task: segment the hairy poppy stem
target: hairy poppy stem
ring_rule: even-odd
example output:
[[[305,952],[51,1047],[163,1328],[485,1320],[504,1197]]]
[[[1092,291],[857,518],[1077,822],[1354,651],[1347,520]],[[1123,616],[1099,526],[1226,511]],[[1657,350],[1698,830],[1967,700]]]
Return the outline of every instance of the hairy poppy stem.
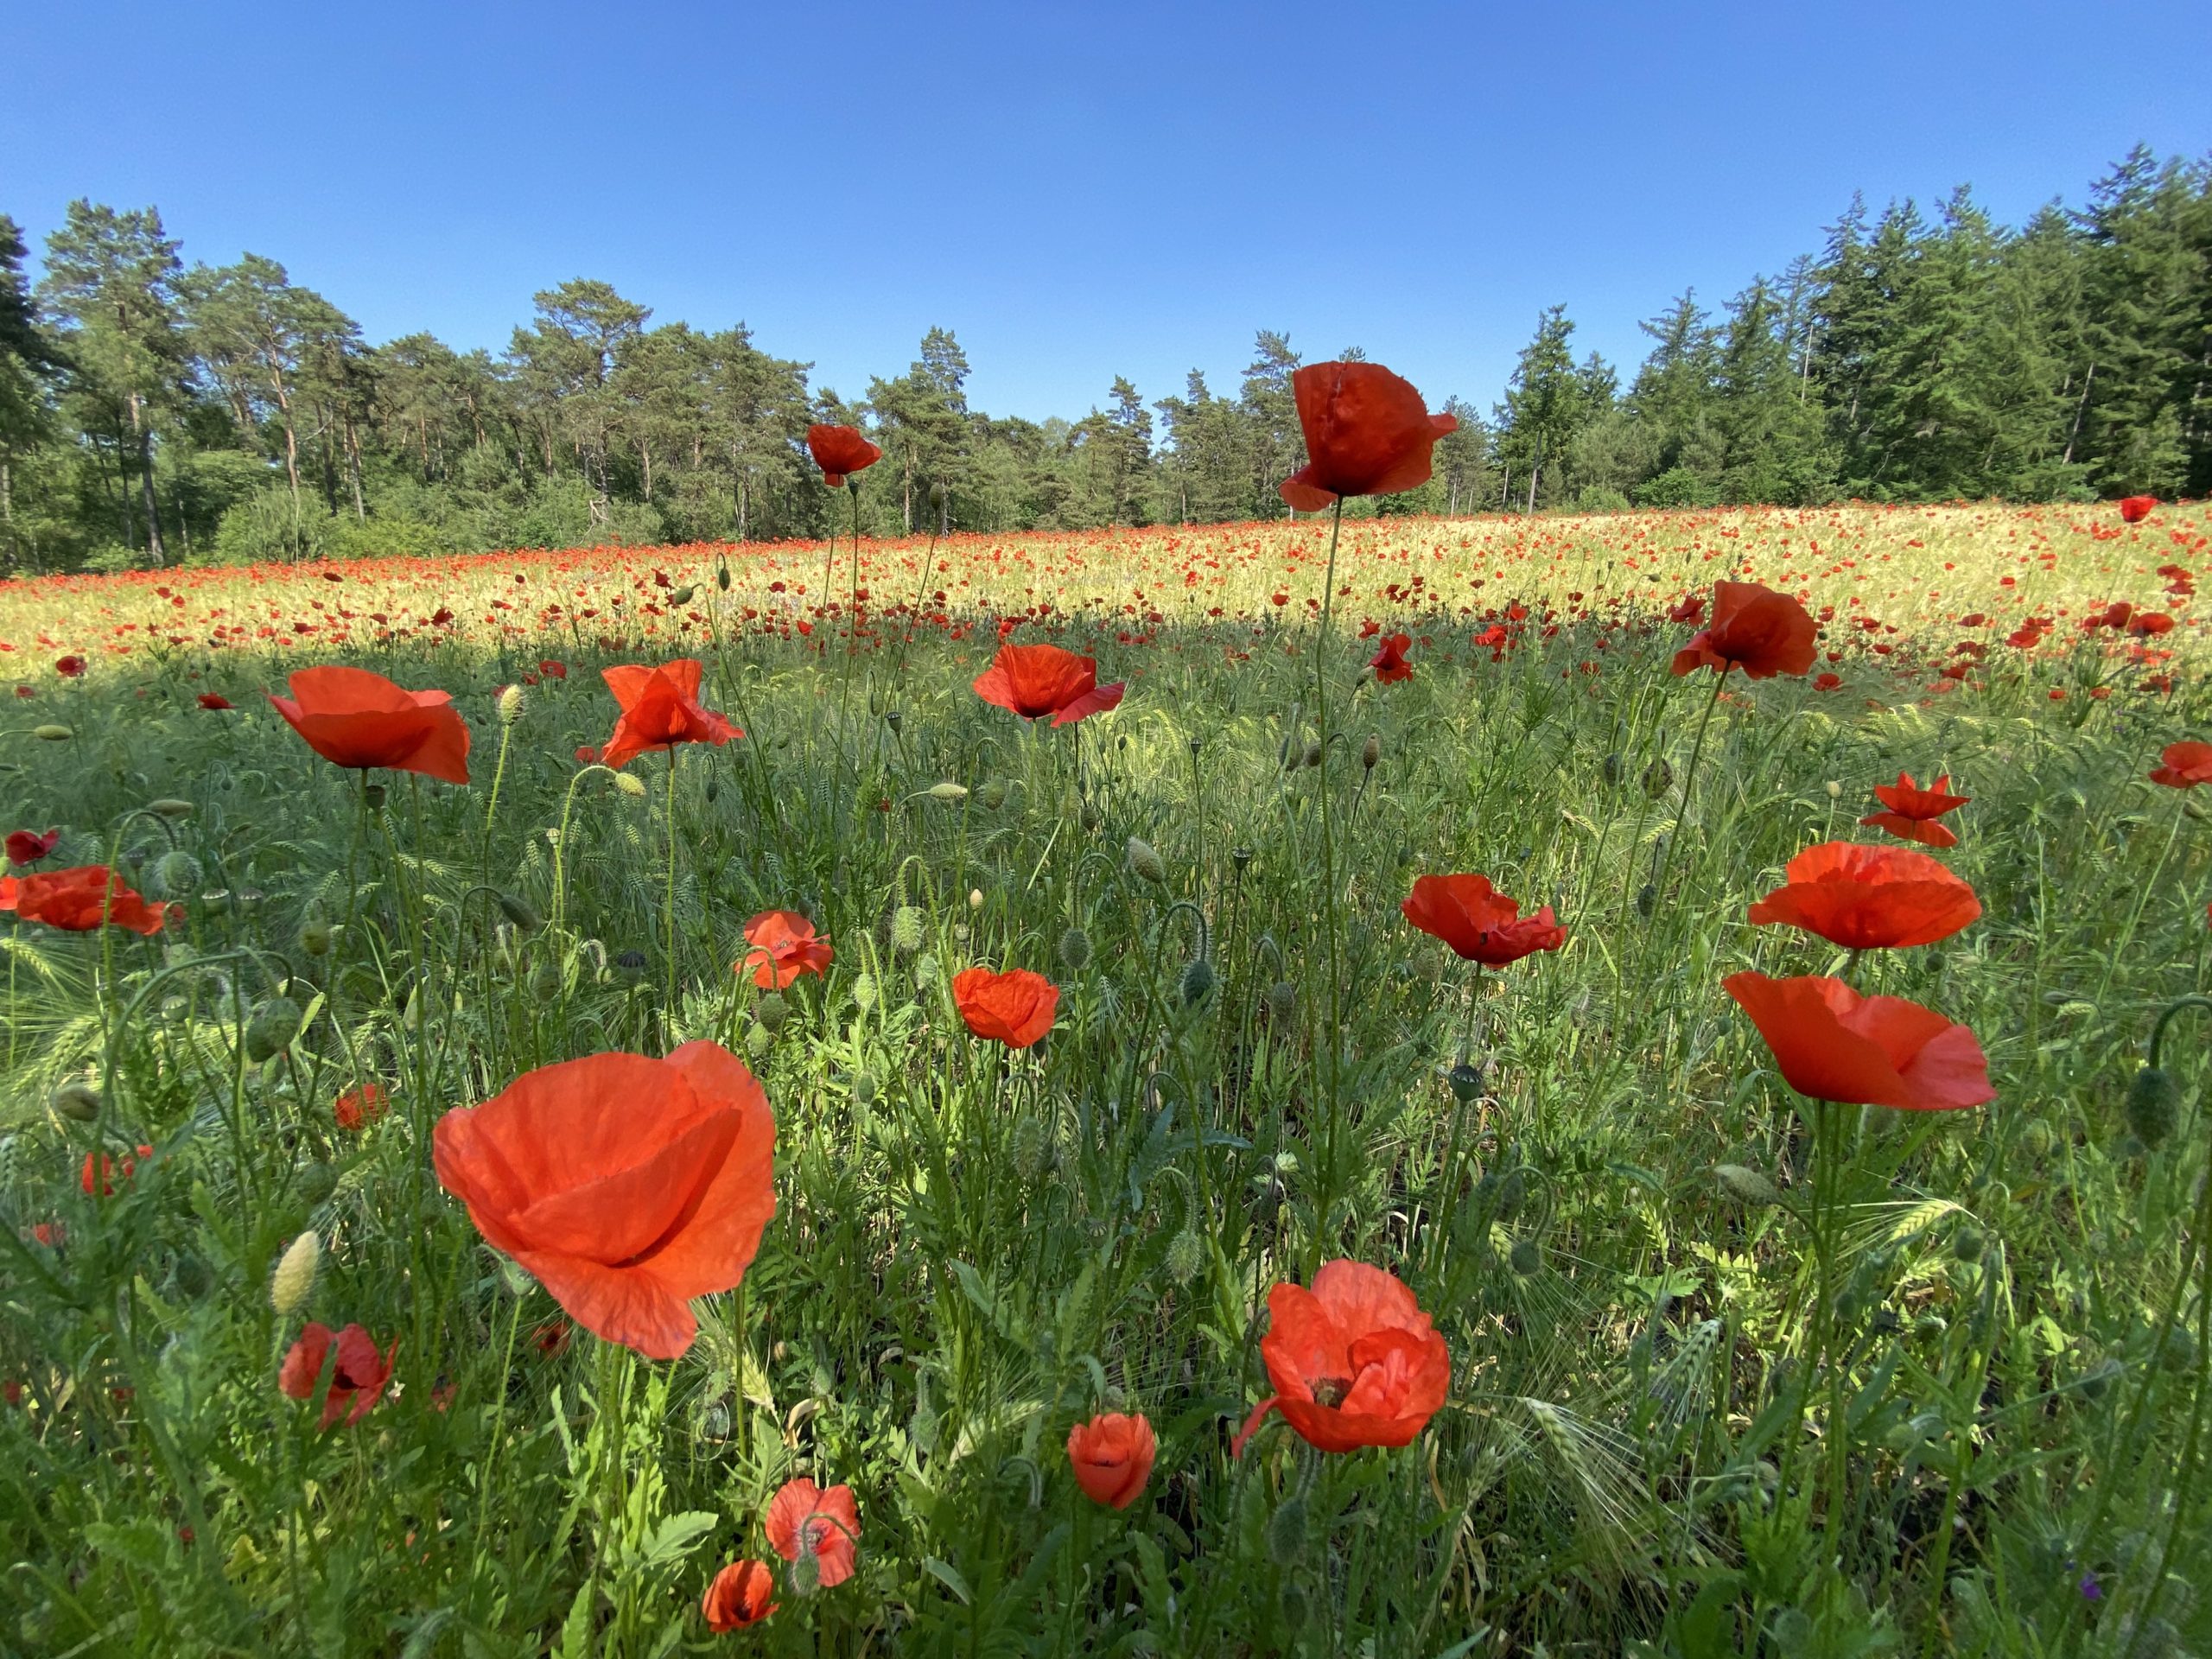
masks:
[[[1328,652],[1343,505],[1341,494],[1333,504],[1314,663],[1316,720],[1325,759],[1317,788],[1319,798],[1324,888],[1322,912],[1328,962],[1329,1008],[1323,1035],[1327,1049],[1325,1075],[1327,1095],[1326,1165],[1313,1248],[1318,1250],[1327,1230],[1335,1193],[1341,1096],[1342,1005],[1331,792],[1325,761],[1329,736],[1326,686]]]
[[[676,1033],[677,969],[675,910],[677,849],[676,807],[677,747],[672,743],[667,746],[669,763],[666,804],[667,866],[664,906],[667,996],[665,1007],[668,1040],[672,1047]]]

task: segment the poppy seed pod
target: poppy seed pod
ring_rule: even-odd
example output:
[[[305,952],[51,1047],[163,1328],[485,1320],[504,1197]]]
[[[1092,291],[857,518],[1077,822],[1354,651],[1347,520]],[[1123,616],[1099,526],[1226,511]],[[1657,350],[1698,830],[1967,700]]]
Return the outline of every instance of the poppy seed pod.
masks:
[[[1382,748],[1379,734],[1370,734],[1362,748],[1361,759],[1363,769],[1370,772],[1380,761]]]
[[[254,1010],[248,1021],[245,1035],[245,1048],[249,1059],[257,1064],[265,1062],[288,1048],[299,1034],[305,1018],[300,1006],[285,996],[270,997]]]
[[[2182,1090],[2177,1080],[2165,1069],[2147,1065],[2140,1068],[2131,1081],[2122,1114],[2129,1129],[2146,1147],[2156,1148],[2171,1135],[2177,1122],[2182,1104]]]
[[[39,740],[48,741],[62,741],[70,740],[73,735],[72,729],[65,725],[49,722],[38,725],[33,728],[33,735]]]
[[[1673,784],[1674,775],[1671,766],[1662,755],[1654,759],[1647,766],[1642,775],[1642,787],[1649,798],[1656,798],[1665,794]]]
[[[1058,946],[1058,955],[1064,965],[1071,972],[1079,973],[1089,965],[1093,955],[1092,943],[1087,931],[1080,927],[1071,926],[1064,932]]]
[[[281,1255],[272,1277],[270,1293],[271,1306],[279,1317],[288,1316],[307,1303],[316,1276],[321,1252],[318,1235],[310,1230],[296,1237]]]
[[[524,712],[525,699],[522,687],[518,684],[509,684],[499,692],[496,706],[497,717],[501,725],[510,726],[515,723]]]
[[[1128,869],[1142,880],[1154,884],[1164,883],[1166,875],[1166,868],[1157,851],[1141,839],[1133,836],[1126,842],[1125,855]]]
[[[1452,1067],[1448,1076],[1449,1085],[1453,1096],[1462,1103],[1471,1103],[1481,1094],[1484,1075],[1480,1068],[1463,1059]]]
[[[890,730],[896,735],[903,728],[903,711],[895,707],[887,710],[883,717]]]
[[[145,810],[165,818],[178,819],[190,817],[196,809],[191,801],[175,798],[163,798],[149,802]]]
[[[379,783],[369,783],[363,787],[363,798],[367,807],[373,811],[380,811],[385,805],[388,797],[386,786]]]
[[[59,1116],[76,1122],[92,1122],[98,1118],[100,1108],[100,1095],[90,1084],[80,1079],[73,1079],[57,1086],[48,1099],[51,1107]]]

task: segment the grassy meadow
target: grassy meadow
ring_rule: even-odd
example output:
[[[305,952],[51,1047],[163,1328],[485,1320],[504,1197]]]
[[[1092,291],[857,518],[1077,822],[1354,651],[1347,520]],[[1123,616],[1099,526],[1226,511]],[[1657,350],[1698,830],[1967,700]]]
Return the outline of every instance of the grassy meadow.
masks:
[[[168,914],[159,933],[66,931],[7,915],[0,1149],[0,1653],[581,1655],[2172,1655],[2212,1646],[2212,1281],[2200,1004],[2165,1027],[2176,1101],[2133,1084],[2159,1014],[2205,986],[2212,837],[2198,794],[2149,780],[2166,745],[2212,736],[2206,633],[2189,589],[2212,553],[2212,511],[2168,505],[2133,526],[2106,505],[1732,511],[1470,519],[1346,518],[1323,633],[1331,521],[806,545],[627,547],[48,579],[0,586],[0,830],[60,832],[39,868],[107,863]],[[439,1184],[432,1125],[551,1063],[706,1039],[746,1061],[775,1114],[774,1217],[739,1288],[702,1300],[689,1352],[655,1363],[582,1332]],[[1325,1454],[1275,1420],[1234,1458],[1230,1439],[1265,1396],[1268,1290],[1345,1257],[1396,1274],[1450,1348],[1450,1398],[1411,1445]],[[1741,969],[1829,975],[1936,1009],[1980,1039],[1997,1098],[1966,1111],[1813,1110],[1720,982]],[[1979,894],[1980,918],[1937,945],[1853,955],[1745,913],[1809,845],[1852,839],[1901,770],[1969,798],[1941,859]],[[451,695],[473,732],[467,787],[320,760],[265,701],[297,668],[343,662]],[[1697,624],[1681,607],[1725,578],[1796,594],[1822,625],[1815,672],[1758,681],[1668,671]],[[690,656],[741,739],[593,766],[617,714],[599,670]],[[1565,945],[1479,973],[1400,914],[1416,877],[1457,871],[1557,914]],[[1092,653],[1121,706],[1055,730],[981,701],[970,686],[1006,638]],[[305,1322],[365,1329],[391,1374],[359,1421],[334,1422],[278,1385]],[[763,1513],[791,1478],[852,1490],[856,1565],[841,1584],[770,1548]],[[1043,973],[1061,992],[1051,1036],[1019,1051],[969,1034],[950,982],[973,963]],[[1145,1414],[1158,1462],[1126,1509],[1092,1503],[1070,1472],[1068,1431],[1101,1410]],[[737,972],[748,918],[779,908],[810,917],[835,961],[776,992]],[[701,1617],[717,1570],[749,1557],[773,1569],[778,1611],[728,1635]],[[1410,677],[1378,681],[1368,661],[1402,632]]]

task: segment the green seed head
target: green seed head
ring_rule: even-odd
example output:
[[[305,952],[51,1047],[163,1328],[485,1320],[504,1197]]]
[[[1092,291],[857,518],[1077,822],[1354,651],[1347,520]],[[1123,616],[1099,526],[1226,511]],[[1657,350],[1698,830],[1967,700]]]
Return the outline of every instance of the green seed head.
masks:
[[[1455,1098],[1462,1103],[1471,1103],[1481,1094],[1484,1079],[1481,1067],[1463,1060],[1454,1065],[1448,1077],[1449,1086]]]

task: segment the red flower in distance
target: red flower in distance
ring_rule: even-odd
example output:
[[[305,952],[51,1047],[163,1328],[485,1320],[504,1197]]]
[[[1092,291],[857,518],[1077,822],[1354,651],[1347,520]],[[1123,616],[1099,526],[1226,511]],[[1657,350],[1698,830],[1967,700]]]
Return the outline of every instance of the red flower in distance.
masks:
[[[765,1563],[749,1559],[728,1564],[717,1573],[702,1598],[702,1612],[710,1630],[725,1634],[756,1624],[779,1611],[779,1605],[773,1600],[774,1577]]]
[[[1929,789],[1919,788],[1910,773],[1901,772],[1896,785],[1875,785],[1874,793],[1887,810],[1860,819],[1860,824],[1880,827],[1900,838],[1941,849],[1956,845],[1957,836],[1936,819],[1969,803],[1972,798],[1948,794],[1950,777],[1944,773]]]
[[[815,423],[809,428],[807,440],[811,456],[823,471],[824,485],[834,489],[843,485],[848,475],[863,470],[880,459],[882,451],[853,425]]]
[[[1818,976],[1776,980],[1748,970],[1727,977],[1723,987],[1758,1027],[1789,1085],[1809,1099],[1914,1110],[1952,1110],[1980,1105],[1994,1097],[1984,1055],[1972,1032],[1916,1003],[1886,996],[1863,997],[1840,980]]]
[[[1810,670],[1816,655],[1815,620],[1796,599],[1754,582],[1716,582],[1712,619],[1675,657],[1671,671],[1680,677],[1711,666],[1725,677],[1730,667],[1740,667],[1750,679],[1765,679],[1781,674],[1801,675]]]
[[[850,1486],[840,1484],[823,1491],[806,1478],[789,1479],[772,1497],[764,1520],[770,1545],[785,1561],[797,1562],[803,1554],[813,1555],[818,1567],[818,1584],[823,1588],[831,1588],[850,1578],[855,1569],[860,1524]]]
[[[2185,741],[2169,746],[2162,752],[2163,765],[2148,774],[2151,780],[2171,788],[2185,789],[2212,781],[2212,744],[2196,741]]]
[[[1019,969],[999,973],[983,966],[973,966],[957,974],[951,983],[956,1006],[969,1030],[978,1038],[1000,1042],[1013,1049],[1027,1048],[1042,1039],[1053,1027],[1059,989],[1041,975]]]
[[[1813,683],[1814,690],[1823,692],[1834,691],[1840,688],[1843,683],[1840,676],[1831,671],[1824,671],[1816,677]]]
[[[537,665],[540,675],[545,677],[564,681],[568,675],[568,666],[564,662],[556,659],[541,659]]]
[[[2124,522],[2133,525],[2147,518],[2158,504],[2156,497],[2146,495],[2137,495],[2121,499],[2118,504],[2118,509]]]
[[[712,1041],[687,1042],[662,1060],[610,1052],[544,1066],[518,1077],[490,1103],[447,1111],[434,1130],[434,1162],[442,1185],[463,1201],[483,1237],[532,1274],[579,1325],[656,1360],[686,1352],[697,1332],[689,1300],[734,1287],[743,1278],[776,1205],[771,1180],[775,1121],[759,1083],[743,1064]]]
[[[1009,643],[1001,645],[989,667],[972,683],[974,690],[984,701],[1033,721],[1050,714],[1056,728],[1119,706],[1126,683],[1097,685],[1096,659],[1048,644],[1020,645]]]
[[[1410,637],[1403,633],[1394,633],[1382,638],[1379,649],[1368,664],[1380,683],[1394,683],[1410,679],[1412,670],[1407,660],[1407,652],[1411,644]]]
[[[86,1196],[112,1197],[115,1190],[114,1180],[118,1174],[126,1182],[135,1175],[137,1160],[127,1154],[113,1159],[105,1153],[87,1153],[80,1170],[80,1187]],[[150,1158],[153,1151],[151,1145],[141,1144],[136,1147],[137,1158]]]
[[[82,677],[86,672],[88,665],[86,658],[80,655],[68,654],[57,659],[54,665],[56,672],[64,677],[73,678]]]
[[[597,762],[617,770],[640,753],[672,749],[676,745],[697,741],[721,746],[744,734],[720,714],[702,708],[697,701],[703,670],[698,659],[679,659],[652,668],[632,664],[604,669],[601,675],[622,711],[613,732]]]
[[[1520,917],[1518,901],[1496,892],[1487,876],[1478,874],[1424,875],[1415,881],[1411,895],[1402,903],[1402,912],[1414,927],[1443,941],[1462,958],[1499,969],[1536,951],[1558,950],[1567,938],[1548,905],[1528,918]]]
[[[1278,486],[1282,499],[1297,511],[1321,512],[1342,497],[1395,493],[1416,488],[1432,476],[1433,443],[1458,427],[1454,415],[1430,415],[1415,387],[1388,369],[1371,363],[1332,361],[1304,366],[1293,374],[1293,387],[1308,461]]]
[[[1258,1404],[1232,1442],[1233,1454],[1240,1452],[1269,1412],[1279,1409],[1303,1440],[1324,1452],[1344,1452],[1369,1446],[1402,1446],[1414,1439],[1446,1400],[1452,1376],[1448,1348],[1408,1287],[1383,1269],[1344,1259],[1323,1264],[1310,1288],[1279,1283],[1268,1293],[1269,1331],[1260,1347],[1275,1393]]]
[[[1973,887],[1932,857],[1901,848],[1827,842],[1803,850],[1785,866],[1787,882],[1750,906],[1748,920],[1754,925],[1790,925],[1849,950],[1903,948],[1932,944],[1954,935],[1979,918],[1981,908]]]
[[[359,1423],[380,1398],[389,1381],[397,1346],[396,1338],[389,1353],[380,1353],[372,1337],[359,1324],[350,1324],[336,1334],[319,1322],[309,1322],[289,1350],[280,1369],[279,1387],[283,1395],[298,1401],[309,1401],[334,1345],[337,1361],[323,1401],[319,1427],[326,1432],[343,1416],[347,1427]]]
[[[389,1107],[389,1098],[382,1086],[373,1082],[339,1096],[334,1103],[334,1119],[338,1128],[349,1132],[357,1132],[384,1116]]]
[[[1156,1460],[1156,1437],[1147,1418],[1141,1414],[1102,1414],[1071,1428],[1066,1450],[1077,1483],[1091,1500],[1117,1510],[1125,1510],[1142,1491]]]
[[[743,935],[753,948],[737,966],[738,971],[752,967],[754,983],[763,989],[781,990],[804,974],[823,974],[835,957],[830,943],[817,935],[811,921],[798,912],[772,909],[755,915],[746,925]]]
[[[289,677],[289,699],[270,694],[268,700],[317,753],[343,768],[406,770],[458,785],[467,785],[470,732],[444,690],[408,691],[379,675],[353,667],[324,666],[298,671]]]
[[[56,830],[42,833],[22,830],[10,832],[5,838],[5,853],[9,864],[20,867],[32,864],[46,857],[58,842],[60,832]]]
[[[149,903],[102,864],[29,874],[14,881],[12,902],[0,902],[0,908],[12,908],[22,920],[35,920],[64,931],[96,931],[105,921],[148,937],[161,931],[166,922],[165,907]]]
[[[231,710],[235,707],[227,698],[218,693],[204,692],[197,695],[197,706],[203,710],[216,711]]]

